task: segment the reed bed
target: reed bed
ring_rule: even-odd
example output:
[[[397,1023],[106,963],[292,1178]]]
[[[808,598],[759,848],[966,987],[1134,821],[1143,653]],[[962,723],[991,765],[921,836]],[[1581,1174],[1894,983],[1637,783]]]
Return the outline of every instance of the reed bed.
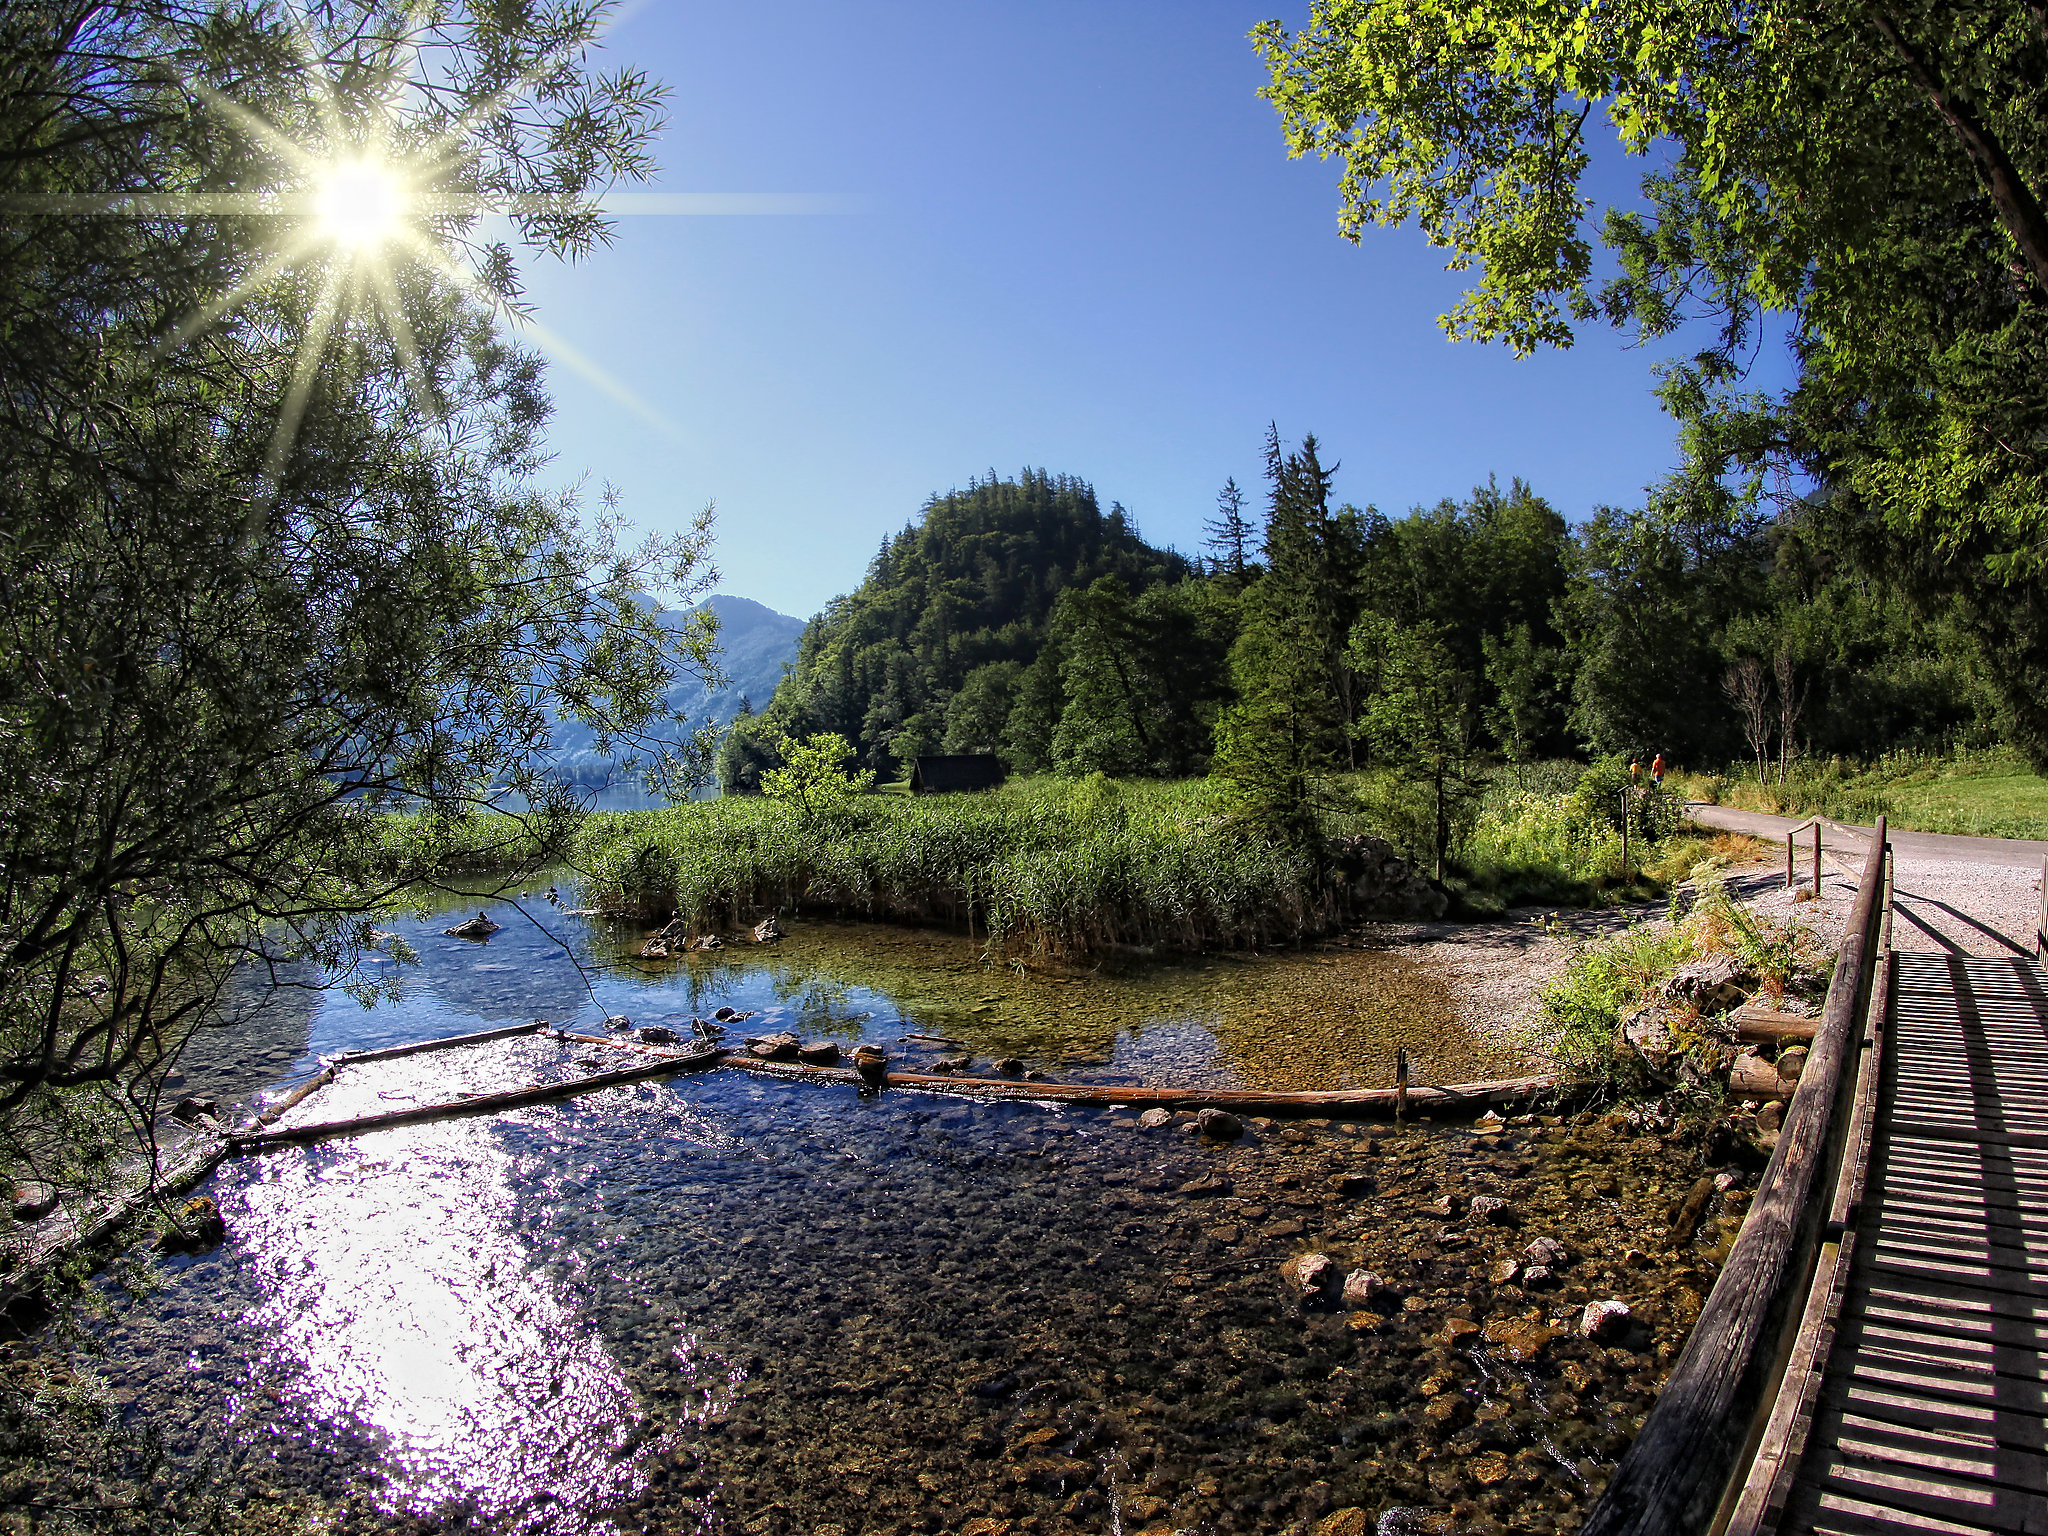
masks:
[[[1216,788],[1205,781],[1133,784],[1094,778],[1073,782],[1034,780],[979,794],[923,798],[868,796],[807,815],[789,804],[749,797],[590,819],[575,851],[594,900],[650,919],[677,915],[693,927],[737,926],[769,912],[822,912],[880,920],[938,923],[985,935],[996,949],[1037,958],[1078,959],[1126,946],[1194,950],[1299,940],[1336,926],[1339,905],[1308,856],[1225,819]]]

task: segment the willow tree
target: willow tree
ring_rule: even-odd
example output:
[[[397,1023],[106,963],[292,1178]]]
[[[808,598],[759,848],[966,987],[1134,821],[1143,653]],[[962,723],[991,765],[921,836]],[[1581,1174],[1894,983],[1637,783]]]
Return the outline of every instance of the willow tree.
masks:
[[[433,837],[396,845],[373,807],[403,800],[441,826],[506,782],[525,792],[546,835],[574,813],[543,773],[551,720],[570,717],[651,749],[672,733],[661,700],[677,671],[708,666],[706,629],[664,630],[645,594],[702,587],[709,525],[628,549],[610,512],[594,520],[535,485],[547,408],[539,361],[506,331],[519,305],[519,251],[577,257],[607,236],[594,194],[646,172],[661,92],[635,71],[599,75],[589,64],[604,8],[586,3],[413,6],[404,0],[215,4],[208,0],[33,0],[0,8],[0,706],[0,1124],[91,1085],[141,1120],[163,1063],[236,960],[304,957],[344,966],[394,892],[436,870]],[[481,241],[479,219],[505,213],[514,239]]]
[[[1861,522],[1895,573],[1956,599],[1991,653],[2018,735],[2048,764],[2048,617],[2040,581],[2048,550],[2048,14],[2036,0],[1869,0],[1680,5],[1634,0],[1314,0],[1308,25],[1295,34],[1270,21],[1254,31],[1291,151],[1343,161],[1341,230],[1355,240],[1372,224],[1412,224],[1476,280],[1442,322],[1454,337],[1501,341],[1519,352],[1571,345],[1579,325],[1604,321],[1656,341],[1690,320],[1714,321],[1708,344],[1667,367],[1662,395],[1683,423],[1689,473],[1761,495],[1817,491],[1829,514]],[[1639,200],[1605,201],[1594,173],[1597,139],[1649,162]],[[1784,329],[1798,379],[1775,397],[1750,390],[1745,377],[1757,346]]]

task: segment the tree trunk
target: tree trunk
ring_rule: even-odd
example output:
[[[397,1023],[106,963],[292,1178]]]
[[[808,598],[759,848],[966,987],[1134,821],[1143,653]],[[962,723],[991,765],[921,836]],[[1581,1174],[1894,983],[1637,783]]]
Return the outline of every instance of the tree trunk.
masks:
[[[2038,299],[2048,300],[2048,215],[1999,140],[1967,104],[1957,99],[1942,79],[1932,55],[1911,45],[1896,18],[1880,12],[1872,22],[1903,62],[1907,73],[1953,130],[1984,183],[2004,227],[2017,246],[2033,279]]]

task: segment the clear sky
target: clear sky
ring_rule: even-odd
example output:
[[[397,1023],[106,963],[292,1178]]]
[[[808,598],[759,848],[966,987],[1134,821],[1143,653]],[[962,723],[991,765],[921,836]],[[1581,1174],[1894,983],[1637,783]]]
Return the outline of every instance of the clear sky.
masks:
[[[1449,343],[1435,323],[1460,286],[1415,231],[1375,231],[1357,248],[1336,235],[1336,167],[1288,159],[1246,33],[1274,0],[784,0],[772,6],[646,0],[614,28],[599,63],[641,65],[674,91],[656,191],[850,194],[856,212],[828,215],[622,218],[616,244],[576,266],[535,265],[528,288],[543,323],[667,422],[659,429],[558,362],[551,370],[557,476],[612,483],[642,527],[669,527],[708,500],[719,505],[721,588],[803,617],[857,584],[877,546],[934,492],[1029,465],[1087,478],[1152,540],[1194,551],[1226,475],[1257,493],[1266,422],[1290,439],[1313,430],[1341,465],[1339,496],[1393,513],[1519,474],[1574,520],[1601,503],[1634,503],[1673,461],[1673,431],[1651,395],[1654,355],[1591,329],[1572,352],[1518,361],[1502,348]],[[1298,24],[1307,0],[1279,11]]]

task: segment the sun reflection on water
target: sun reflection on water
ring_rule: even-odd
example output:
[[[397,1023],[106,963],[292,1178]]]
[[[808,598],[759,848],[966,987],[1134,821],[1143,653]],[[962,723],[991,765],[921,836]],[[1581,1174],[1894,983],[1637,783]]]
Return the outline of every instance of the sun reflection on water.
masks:
[[[379,1442],[379,1483],[369,1497],[384,1513],[462,1513],[495,1529],[530,1532],[609,1530],[601,1513],[643,1492],[651,1459],[667,1453],[669,1442],[647,1419],[613,1356],[521,1237],[512,1190],[520,1171],[489,1122],[465,1121],[376,1133],[282,1157],[242,1190],[234,1225],[262,1283],[264,1300],[244,1319],[265,1343],[232,1407],[268,1417],[281,1407],[313,1441],[365,1435]],[[683,1340],[674,1357],[679,1372],[695,1372],[694,1341]]]

